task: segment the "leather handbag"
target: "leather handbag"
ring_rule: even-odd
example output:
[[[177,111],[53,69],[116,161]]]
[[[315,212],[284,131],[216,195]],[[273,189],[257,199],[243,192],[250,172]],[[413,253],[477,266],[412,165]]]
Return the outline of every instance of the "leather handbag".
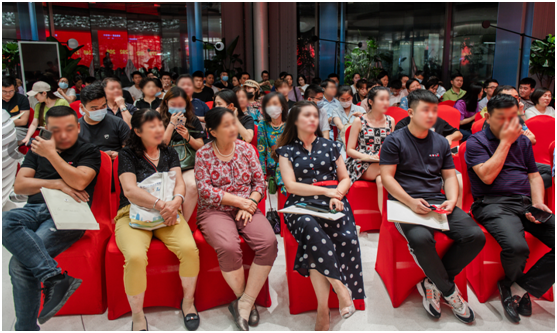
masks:
[[[178,141],[170,140],[170,146],[174,148],[178,154],[180,162],[181,170],[184,171],[189,170],[194,168],[195,164],[195,156],[196,152],[189,144],[189,140],[182,139]]]

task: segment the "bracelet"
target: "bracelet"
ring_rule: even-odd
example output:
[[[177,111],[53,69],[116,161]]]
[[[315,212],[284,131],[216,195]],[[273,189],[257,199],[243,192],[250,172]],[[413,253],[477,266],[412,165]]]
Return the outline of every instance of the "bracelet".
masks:
[[[158,201],[161,201],[159,200],[161,199],[157,198],[152,208],[153,209],[155,209],[155,207]]]
[[[176,127],[176,123],[175,125],[171,120],[170,123],[170,124],[174,126],[175,127]]]
[[[179,194],[175,194],[172,198],[173,201],[175,197],[180,197],[182,200],[182,204],[184,203],[185,199],[183,195]]]
[[[251,198],[247,198],[250,200],[254,202],[254,204],[255,202],[257,206],[259,203],[259,201],[258,203],[255,199]]]

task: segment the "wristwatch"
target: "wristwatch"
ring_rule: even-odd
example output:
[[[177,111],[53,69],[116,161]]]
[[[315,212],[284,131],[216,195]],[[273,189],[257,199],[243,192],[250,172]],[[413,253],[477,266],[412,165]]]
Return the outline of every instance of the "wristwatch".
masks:
[[[128,110],[126,106],[125,105],[122,109],[121,107],[121,112],[129,111]]]

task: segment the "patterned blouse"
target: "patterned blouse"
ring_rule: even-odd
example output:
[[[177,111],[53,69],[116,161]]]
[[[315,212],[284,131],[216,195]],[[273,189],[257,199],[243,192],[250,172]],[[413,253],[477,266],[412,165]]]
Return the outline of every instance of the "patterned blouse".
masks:
[[[246,113],[248,115],[252,117],[255,123],[257,123],[264,120],[264,118],[259,109],[251,107],[248,107]]]
[[[285,127],[285,124],[276,129],[269,123],[265,121],[261,121],[258,125],[257,142],[257,147],[259,154],[259,160],[265,176],[268,172],[276,170],[278,165],[272,157],[273,152],[277,146],[277,142]],[[277,185],[282,185],[282,181],[279,173],[277,169],[276,175]]]
[[[258,192],[263,196],[266,190],[266,186],[260,166],[257,160],[256,153],[251,144],[244,142],[240,140],[236,140],[234,157],[230,161],[226,162],[221,161],[215,154],[212,147],[212,143],[209,143],[197,150],[195,164],[195,175],[199,195],[198,208],[198,212],[202,212],[211,210],[228,211],[236,211],[237,207],[222,205],[221,202],[226,192],[246,199],[250,196],[252,192]]]

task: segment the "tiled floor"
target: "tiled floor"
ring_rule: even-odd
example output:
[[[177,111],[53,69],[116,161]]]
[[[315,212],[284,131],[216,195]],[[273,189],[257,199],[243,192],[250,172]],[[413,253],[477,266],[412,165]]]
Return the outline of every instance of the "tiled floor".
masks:
[[[347,320],[342,320],[337,312],[331,311],[331,330],[355,331],[388,330],[411,330],[415,331],[436,330],[487,330],[555,331],[555,303],[538,300],[533,300],[533,314],[530,318],[524,317],[519,325],[511,324],[504,316],[499,298],[494,296],[486,303],[480,304],[472,291],[468,288],[469,302],[476,314],[476,323],[466,326],[457,320],[448,307],[444,306],[442,316],[438,321],[428,316],[421,304],[421,298],[416,290],[399,308],[393,309],[388,295],[379,276],[375,271],[375,261],[378,239],[378,233],[364,233],[360,236],[364,274],[364,280],[367,297],[366,311],[359,311]],[[315,312],[293,315],[289,315],[283,240],[279,237],[279,255],[269,277],[271,291],[272,305],[269,309],[260,308],[261,320],[259,326],[251,329],[257,331],[313,330],[315,320]],[[66,316],[55,317],[42,326],[42,330],[70,331],[93,330],[110,331],[131,330],[131,318],[129,314],[110,322],[105,313],[100,315]],[[145,310],[150,330],[177,331],[185,330],[180,312],[175,309],[165,308],[149,308]],[[10,254],[3,247],[2,252],[2,330],[13,330],[15,319],[11,285],[7,269]],[[237,330],[225,305],[200,313],[201,325],[199,329],[206,331]]]

